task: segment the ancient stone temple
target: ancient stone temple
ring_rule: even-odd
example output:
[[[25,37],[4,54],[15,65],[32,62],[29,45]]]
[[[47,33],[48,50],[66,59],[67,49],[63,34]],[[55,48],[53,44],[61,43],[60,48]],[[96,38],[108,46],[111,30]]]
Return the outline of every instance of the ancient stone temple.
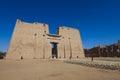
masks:
[[[43,59],[60,58],[82,58],[84,57],[84,53],[80,36],[79,30],[76,29],[63,26],[59,27],[56,34],[50,34],[49,31],[48,26],[47,24],[37,23],[38,22],[32,23],[28,23],[18,20],[17,19],[16,23],[12,37],[10,43],[6,56],[6,59]]]

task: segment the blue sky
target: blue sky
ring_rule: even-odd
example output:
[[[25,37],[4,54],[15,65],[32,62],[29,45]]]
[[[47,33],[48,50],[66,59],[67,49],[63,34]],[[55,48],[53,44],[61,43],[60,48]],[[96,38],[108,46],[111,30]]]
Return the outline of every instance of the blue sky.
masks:
[[[118,0],[0,0],[0,50],[3,51],[7,51],[14,27],[16,20],[16,19],[20,19],[23,21],[30,22],[30,23],[34,22],[38,22],[45,23],[49,25],[50,33],[55,34],[58,26],[67,26],[79,29],[80,31],[83,44],[84,49],[85,48],[89,48],[100,45],[108,45],[114,43],[116,43],[119,38],[120,40],[120,1]]]

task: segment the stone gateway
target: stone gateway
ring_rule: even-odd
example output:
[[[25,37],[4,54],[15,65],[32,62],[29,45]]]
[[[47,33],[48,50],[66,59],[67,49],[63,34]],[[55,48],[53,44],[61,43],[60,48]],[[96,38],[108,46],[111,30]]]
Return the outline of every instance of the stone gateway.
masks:
[[[10,43],[7,53],[5,58],[8,59],[42,59],[59,58],[82,58],[84,57],[84,53],[80,36],[79,30],[76,29],[63,26],[58,28],[56,34],[49,34],[48,24],[47,26],[47,24],[37,23],[38,22],[32,23],[28,23],[18,20],[17,19],[16,23],[12,37]]]

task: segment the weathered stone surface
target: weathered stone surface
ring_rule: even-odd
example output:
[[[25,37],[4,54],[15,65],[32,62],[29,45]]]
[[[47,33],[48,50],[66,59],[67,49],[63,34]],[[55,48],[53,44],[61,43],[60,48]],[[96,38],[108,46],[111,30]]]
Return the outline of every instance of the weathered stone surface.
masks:
[[[52,58],[80,58],[84,57],[84,52],[82,46],[82,44],[80,36],[79,30],[76,29],[63,26],[58,28],[57,33],[58,34],[49,34],[48,26],[47,24],[37,23],[32,23],[34,24],[24,22],[19,20],[17,20],[13,34],[11,40],[6,57],[6,59],[28,59],[45,58],[45,59]]]

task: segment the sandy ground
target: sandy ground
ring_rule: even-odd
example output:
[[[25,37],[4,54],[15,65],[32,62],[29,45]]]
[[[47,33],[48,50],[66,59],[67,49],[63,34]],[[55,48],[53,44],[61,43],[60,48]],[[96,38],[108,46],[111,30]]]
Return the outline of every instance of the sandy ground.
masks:
[[[35,60],[22,60],[18,61],[12,60],[0,60],[0,80],[120,80],[120,71],[110,70],[101,69],[88,67],[79,65],[64,63],[63,61],[49,60],[37,60],[33,59]]]

